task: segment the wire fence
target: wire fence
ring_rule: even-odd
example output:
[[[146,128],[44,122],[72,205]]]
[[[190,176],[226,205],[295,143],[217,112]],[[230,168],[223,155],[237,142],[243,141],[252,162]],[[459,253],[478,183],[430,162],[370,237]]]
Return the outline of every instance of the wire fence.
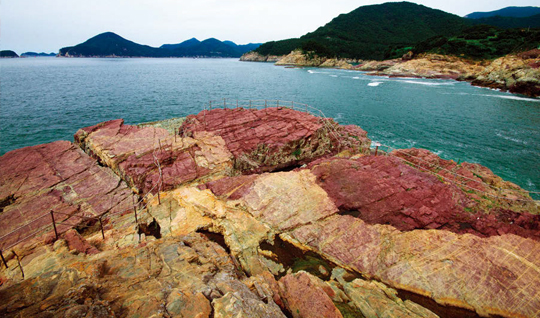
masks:
[[[56,239],[68,230],[81,224],[81,220],[99,222],[102,236],[105,240],[103,223],[107,223],[102,219],[107,215],[111,214],[114,208],[112,205],[108,210],[96,215],[89,216],[74,214],[68,214],[51,210],[1,236],[0,237],[0,255],[5,266],[7,267],[2,251],[8,250],[23,242],[36,237],[40,234],[54,231]],[[540,194],[539,192],[505,188],[498,188],[480,179],[474,179],[460,174],[456,172],[390,146],[379,143],[375,143],[372,150],[377,156],[380,148],[383,155],[396,157],[419,170],[432,174],[456,185],[499,200],[504,200],[534,203],[540,205],[539,200],[514,198],[501,195],[496,195],[479,189],[431,170],[430,168],[436,168],[468,181],[479,183],[500,194],[507,194],[514,192],[522,197],[526,194]],[[347,143],[341,144],[348,139],[338,128],[337,124],[326,117],[322,111],[307,104],[292,101],[272,100],[241,100],[224,99],[210,101],[204,108],[203,121],[206,126],[205,117],[207,112],[213,109],[235,109],[242,108],[250,110],[266,109],[271,107],[284,108],[301,111],[319,118],[323,125],[323,129],[344,147],[351,146]],[[139,226],[140,216],[137,212],[148,212],[149,196],[157,189],[158,202],[161,204],[160,194],[163,183],[162,169],[156,153],[158,149],[162,151],[161,141],[159,139],[153,150],[154,163],[159,171],[159,179],[145,195],[136,200],[133,194],[133,208],[114,212],[114,214],[122,214],[133,211],[136,226]],[[428,168],[411,161],[412,160],[425,163]],[[410,161],[396,154],[402,154],[408,156]],[[16,242],[10,242],[10,237],[15,237]],[[39,222],[43,223],[37,226],[31,226]],[[65,217],[56,219],[55,215]],[[175,131],[175,137],[179,131]],[[76,218],[80,219],[77,223]]]

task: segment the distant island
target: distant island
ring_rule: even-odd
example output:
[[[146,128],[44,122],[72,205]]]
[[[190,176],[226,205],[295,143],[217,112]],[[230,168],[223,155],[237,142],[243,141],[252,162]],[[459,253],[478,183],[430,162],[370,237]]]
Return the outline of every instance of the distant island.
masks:
[[[112,32],[106,32],[91,38],[83,43],[74,46],[61,48],[58,57],[233,57],[240,57],[245,53],[258,48],[261,44],[254,44],[238,45],[231,41],[222,41],[212,38],[200,41],[195,38],[176,44],[165,44],[158,48],[139,44],[126,39]]]
[[[21,57],[54,57],[58,54],[54,53],[48,53],[40,52],[42,53],[32,52],[26,52],[21,54]]]
[[[18,54],[13,51],[9,50],[4,50],[0,51],[0,58],[18,58],[19,56]]]

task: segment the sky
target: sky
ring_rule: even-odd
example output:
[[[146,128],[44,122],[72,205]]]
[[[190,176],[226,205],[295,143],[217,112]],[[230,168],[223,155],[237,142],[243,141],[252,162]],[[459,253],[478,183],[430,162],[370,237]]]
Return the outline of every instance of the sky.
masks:
[[[62,47],[76,45],[100,33],[111,31],[137,43],[158,47],[166,43],[178,43],[196,36],[200,40],[212,37],[222,40],[230,40],[238,44],[259,43],[296,37],[315,30],[329,22],[341,13],[347,13],[363,5],[378,4],[389,1],[357,0],[212,0],[198,0],[194,1],[176,0],[0,0],[0,50],[10,49],[20,54],[27,51],[46,52],[57,52]],[[477,11],[492,11],[508,6],[540,6],[539,0],[418,0],[413,2],[461,16]]]

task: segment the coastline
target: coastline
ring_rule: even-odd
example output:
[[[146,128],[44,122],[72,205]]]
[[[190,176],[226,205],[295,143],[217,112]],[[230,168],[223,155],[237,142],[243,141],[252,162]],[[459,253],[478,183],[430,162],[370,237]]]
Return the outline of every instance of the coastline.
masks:
[[[369,61],[323,58],[316,56],[310,56],[297,50],[281,57],[273,56],[271,61],[276,60],[275,65],[284,66],[333,68],[363,71],[368,75],[395,77],[405,77],[431,79],[449,79],[468,82],[474,86],[491,88],[535,98],[540,97],[540,50],[536,49],[516,54],[511,54],[492,60],[484,60],[476,61],[457,57],[434,54],[423,54],[413,58],[408,53],[401,59],[397,59],[378,61]],[[266,57],[253,52],[241,56],[240,61],[251,61],[255,62],[266,61]],[[359,64],[354,65],[350,62]]]

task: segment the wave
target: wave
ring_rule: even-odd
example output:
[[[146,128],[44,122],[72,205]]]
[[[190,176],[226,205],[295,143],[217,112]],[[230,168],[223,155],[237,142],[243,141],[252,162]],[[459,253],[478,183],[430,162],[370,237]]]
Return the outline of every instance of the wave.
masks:
[[[352,79],[360,79],[360,77],[352,77]]]
[[[407,80],[403,81],[403,80],[398,81],[406,83],[423,85],[432,86],[445,86],[454,85],[454,83],[441,83],[427,82],[419,81]]]
[[[500,131],[496,133],[496,136],[503,138],[503,139],[526,145],[529,143],[526,141],[511,137],[505,135],[501,132]]]
[[[527,101],[536,102],[540,102],[540,99],[530,98],[517,96],[507,95],[500,95],[482,94],[476,94],[474,95],[481,96],[492,97],[499,98],[515,100]]]
[[[378,86],[383,82],[372,82],[367,84],[369,85],[367,86],[371,86],[373,87]]]
[[[331,77],[338,77],[338,75],[328,75]]]

